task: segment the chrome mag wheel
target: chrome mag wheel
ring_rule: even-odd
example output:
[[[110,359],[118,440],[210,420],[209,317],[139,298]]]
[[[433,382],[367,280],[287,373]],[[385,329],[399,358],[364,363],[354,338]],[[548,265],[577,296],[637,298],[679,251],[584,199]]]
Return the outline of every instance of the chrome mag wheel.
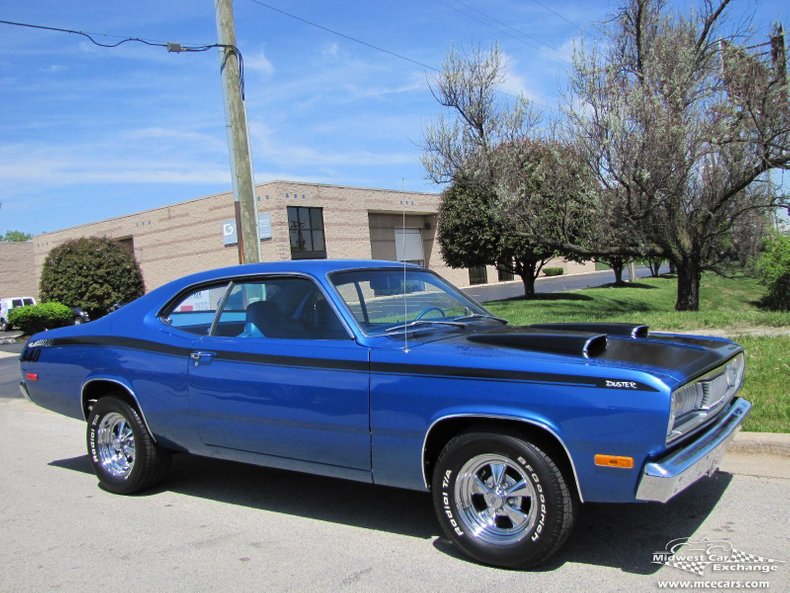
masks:
[[[113,411],[103,416],[96,433],[97,439],[97,450],[100,463],[107,473],[116,478],[125,478],[130,474],[134,466],[136,450],[134,433],[132,427],[124,416]]]
[[[537,499],[535,487],[523,468],[507,457],[497,454],[483,454],[471,458],[460,468],[455,485],[455,496],[458,518],[467,530],[486,543],[498,545],[509,545],[517,542],[529,534],[535,523],[540,503]]]

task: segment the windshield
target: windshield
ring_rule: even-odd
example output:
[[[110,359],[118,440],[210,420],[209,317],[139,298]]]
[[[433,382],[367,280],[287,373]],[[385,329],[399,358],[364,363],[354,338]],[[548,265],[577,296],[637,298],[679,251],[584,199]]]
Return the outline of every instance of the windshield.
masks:
[[[493,318],[490,313],[469,299],[454,287],[433,273],[417,269],[402,269],[357,270],[332,274],[330,279],[365,333],[374,334],[402,329],[406,326],[443,325],[462,325],[472,320]]]

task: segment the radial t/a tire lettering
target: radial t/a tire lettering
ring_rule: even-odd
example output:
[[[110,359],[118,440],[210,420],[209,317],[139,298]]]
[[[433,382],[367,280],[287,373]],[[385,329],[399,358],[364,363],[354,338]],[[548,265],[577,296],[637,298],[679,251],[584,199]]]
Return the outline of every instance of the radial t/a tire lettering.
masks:
[[[544,562],[560,548],[572,530],[576,513],[576,499],[559,467],[543,450],[511,433],[468,432],[460,435],[450,441],[439,456],[433,473],[432,490],[434,504],[440,524],[447,535],[465,554],[483,563],[510,568],[527,568]]]
[[[98,400],[88,417],[87,436],[87,446],[90,461],[102,487],[111,492],[121,494],[131,494],[149,488],[161,480],[169,468],[172,453],[156,445],[137,410],[116,396],[105,396]]]

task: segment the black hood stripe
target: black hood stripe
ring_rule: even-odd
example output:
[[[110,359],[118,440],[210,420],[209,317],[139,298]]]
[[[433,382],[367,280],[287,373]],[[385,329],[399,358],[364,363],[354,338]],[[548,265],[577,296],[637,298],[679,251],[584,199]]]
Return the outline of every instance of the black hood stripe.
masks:
[[[437,365],[405,364],[401,363],[352,361],[334,359],[275,355],[219,350],[206,348],[215,354],[217,360],[300,367],[330,369],[393,375],[431,376],[445,378],[468,379],[479,379],[565,385],[594,388],[623,388],[633,391],[644,391],[657,392],[657,389],[644,383],[614,378],[605,378],[536,372]],[[189,356],[194,349],[168,345],[153,341],[127,337],[111,336],[60,337],[53,339],[52,346],[62,346],[75,345],[120,347],[185,357]]]

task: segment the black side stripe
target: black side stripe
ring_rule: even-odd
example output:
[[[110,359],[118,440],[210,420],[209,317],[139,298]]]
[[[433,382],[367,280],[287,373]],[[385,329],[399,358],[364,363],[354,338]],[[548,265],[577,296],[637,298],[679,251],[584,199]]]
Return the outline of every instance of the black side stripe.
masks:
[[[426,376],[441,378],[470,379],[478,379],[564,385],[593,388],[609,388],[607,381],[611,382],[617,379],[535,372],[436,365],[426,365],[357,361],[264,354],[218,350],[212,350],[218,360],[310,368],[397,375]],[[80,345],[99,346],[112,346],[188,357],[192,349],[168,345],[148,340],[114,336],[81,337],[58,338],[53,340],[52,346]],[[629,391],[658,391],[654,387],[640,382],[630,381]]]
[[[75,337],[57,338],[53,340],[52,346],[81,345],[98,346],[109,346],[120,347],[166,354],[189,356],[191,349],[189,348],[173,346],[154,341],[135,338],[115,336],[87,336],[85,337]]]

